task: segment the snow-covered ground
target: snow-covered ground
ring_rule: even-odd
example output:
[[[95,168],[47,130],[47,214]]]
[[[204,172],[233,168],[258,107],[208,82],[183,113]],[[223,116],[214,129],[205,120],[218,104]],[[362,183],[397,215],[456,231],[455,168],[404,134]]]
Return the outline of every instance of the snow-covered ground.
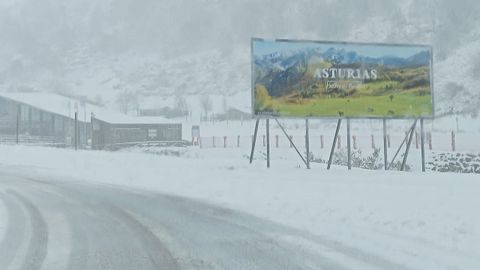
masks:
[[[0,243],[5,236],[6,225],[8,222],[7,216],[6,213],[6,208],[2,200],[0,200]]]
[[[266,169],[264,160],[260,159],[249,165],[247,159],[248,149],[205,149],[191,148],[169,149],[179,153],[180,157],[154,155],[134,152],[100,152],[17,146],[0,146],[0,170],[35,176],[44,176],[61,181],[79,180],[104,183],[158,191],[202,200],[245,212],[319,235],[409,266],[413,269],[480,269],[480,215],[476,208],[480,201],[478,194],[480,183],[477,175],[462,174],[412,173],[354,170],[349,172],[341,166],[327,172],[323,164],[313,164],[312,170],[306,170],[293,152],[289,155],[278,154],[273,157],[271,169]],[[0,236],[2,226],[0,221]]]
[[[435,119],[435,121],[425,120],[425,132],[431,135],[431,145],[433,151],[452,151],[452,131],[455,138],[455,151],[474,153],[480,153],[480,144],[478,140],[480,133],[480,120],[467,117],[458,117],[458,131],[457,128],[457,120],[454,116]],[[227,139],[227,147],[236,147],[239,139],[239,147],[250,148],[255,123],[252,119],[241,121],[194,122],[182,121],[184,139],[190,140],[191,129],[192,125],[199,125],[204,148],[213,147],[213,137],[215,137],[215,147],[223,147],[225,135]],[[351,119],[351,133],[355,139],[357,148],[365,152],[372,151],[372,135],[374,147],[383,147],[383,132],[382,119]],[[321,152],[321,138],[323,136],[324,148],[330,148],[338,119],[309,119],[310,149],[315,155]],[[392,156],[405,137],[405,133],[413,123],[412,119],[404,120],[387,120],[387,129],[390,139],[390,150]],[[305,125],[305,119],[281,119],[279,120],[298,147],[304,147]],[[278,135],[278,144],[280,148],[289,147],[289,142],[273,118],[270,122],[271,146],[275,148]],[[347,132],[346,127],[346,121],[342,121],[340,132],[340,148],[345,148],[347,144],[346,139]],[[261,148],[265,130],[265,120],[260,121],[258,138]],[[420,144],[420,124],[417,123],[416,133],[417,137],[413,137],[413,148]],[[430,142],[426,134],[426,150],[429,151]]]

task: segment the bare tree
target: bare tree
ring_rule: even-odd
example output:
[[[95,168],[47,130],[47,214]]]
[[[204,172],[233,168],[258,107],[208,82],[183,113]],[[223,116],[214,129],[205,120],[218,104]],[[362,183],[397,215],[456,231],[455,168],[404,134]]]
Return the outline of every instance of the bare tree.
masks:
[[[227,114],[227,112],[229,108],[228,109],[228,104],[226,95],[223,95],[222,98],[222,108],[225,114],[226,112]]]
[[[122,92],[118,93],[116,98],[116,102],[120,109],[124,114],[128,114],[129,112],[133,110],[138,114],[140,108],[139,95],[137,92],[130,92],[126,90],[122,91]]]
[[[200,97],[200,104],[202,109],[205,116],[205,118],[207,118],[209,113],[211,110],[213,105],[211,99],[209,95],[204,95]]]
[[[175,108],[183,113],[184,113],[188,114],[189,108],[189,106],[185,97],[181,94],[176,94],[175,97],[174,106]]]

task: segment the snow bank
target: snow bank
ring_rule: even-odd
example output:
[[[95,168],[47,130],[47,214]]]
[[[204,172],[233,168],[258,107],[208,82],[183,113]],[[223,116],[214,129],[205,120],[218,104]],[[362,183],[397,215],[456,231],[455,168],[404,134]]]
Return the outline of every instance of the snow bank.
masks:
[[[253,214],[257,216],[297,228],[377,254],[390,260],[421,269],[480,269],[480,215],[476,207],[480,202],[478,194],[480,183],[477,175],[423,173],[410,173],[356,170],[349,171],[339,167],[327,172],[323,165],[315,164],[311,170],[304,169],[294,155],[289,159],[277,159],[272,162],[273,169],[267,170],[263,161],[258,160],[252,165],[248,165],[246,149],[188,149],[180,151],[182,157],[177,157],[127,152],[99,152],[15,146],[0,146],[0,170],[65,181],[77,179],[146,189],[198,199]]]

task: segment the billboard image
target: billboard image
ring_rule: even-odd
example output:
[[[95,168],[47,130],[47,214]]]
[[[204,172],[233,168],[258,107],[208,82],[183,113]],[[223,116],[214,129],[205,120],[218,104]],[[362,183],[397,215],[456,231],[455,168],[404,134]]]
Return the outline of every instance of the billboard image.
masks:
[[[385,117],[400,118],[433,117],[433,108],[431,67],[432,51],[430,46],[418,45],[368,44],[357,43],[275,40],[252,39],[252,103],[253,111],[256,116],[305,117]]]

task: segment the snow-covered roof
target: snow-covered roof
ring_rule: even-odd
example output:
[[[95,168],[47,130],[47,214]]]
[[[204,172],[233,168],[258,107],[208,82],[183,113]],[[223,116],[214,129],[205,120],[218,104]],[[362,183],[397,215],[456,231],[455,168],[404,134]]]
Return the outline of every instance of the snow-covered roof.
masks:
[[[90,118],[93,113],[95,118],[111,123],[120,124],[146,124],[169,123],[173,122],[163,117],[136,117],[127,115],[107,109],[107,108],[87,103],[84,103],[76,99],[66,97],[50,93],[40,92],[28,93],[6,92],[0,92],[0,96],[21,103],[34,107],[41,110],[46,111],[69,118],[74,119],[75,111],[78,111],[79,121],[90,123]]]

